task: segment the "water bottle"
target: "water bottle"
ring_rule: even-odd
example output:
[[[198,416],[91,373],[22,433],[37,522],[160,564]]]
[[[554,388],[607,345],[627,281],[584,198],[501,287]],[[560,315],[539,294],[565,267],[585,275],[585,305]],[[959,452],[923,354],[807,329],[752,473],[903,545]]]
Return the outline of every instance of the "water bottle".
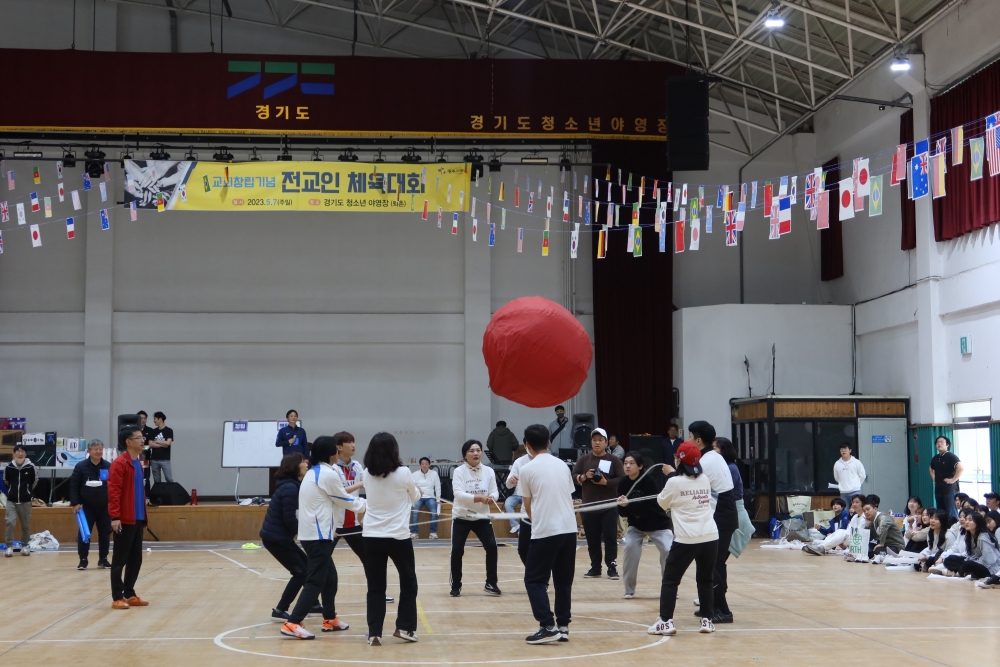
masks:
[[[196,489],[192,489],[191,494],[191,505],[194,506],[198,506],[197,491]]]

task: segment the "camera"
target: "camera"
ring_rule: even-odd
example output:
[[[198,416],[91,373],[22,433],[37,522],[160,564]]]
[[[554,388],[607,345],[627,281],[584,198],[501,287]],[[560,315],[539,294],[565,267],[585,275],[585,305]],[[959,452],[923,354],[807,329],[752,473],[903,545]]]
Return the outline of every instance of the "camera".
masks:
[[[600,469],[599,468],[597,469],[593,469],[593,480],[595,483],[600,481],[602,479],[603,475]]]

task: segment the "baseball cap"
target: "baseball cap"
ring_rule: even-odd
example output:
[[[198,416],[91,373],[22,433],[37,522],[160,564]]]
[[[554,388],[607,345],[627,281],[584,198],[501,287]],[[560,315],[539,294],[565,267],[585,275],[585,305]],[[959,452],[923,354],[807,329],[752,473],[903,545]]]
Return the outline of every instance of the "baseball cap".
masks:
[[[701,451],[695,444],[689,441],[685,441],[678,446],[676,455],[681,461],[689,466],[694,467],[699,464],[701,456]]]
[[[594,428],[591,434],[592,438],[595,434],[599,434],[602,435],[607,441],[608,437],[607,432],[602,428]]]
[[[991,491],[985,494],[984,497],[988,499],[992,498],[996,499],[1000,499],[1000,494]]]

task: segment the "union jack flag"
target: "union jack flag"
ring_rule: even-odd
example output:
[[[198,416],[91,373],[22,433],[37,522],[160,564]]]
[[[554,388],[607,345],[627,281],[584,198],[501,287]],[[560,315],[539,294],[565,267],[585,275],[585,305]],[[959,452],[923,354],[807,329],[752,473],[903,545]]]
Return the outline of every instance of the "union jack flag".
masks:
[[[8,205],[6,201],[2,201],[4,202],[0,202],[0,216],[2,216],[2,222],[9,222],[9,214]]]
[[[736,211],[726,211],[725,216],[726,244],[728,246],[737,246],[737,234]]]

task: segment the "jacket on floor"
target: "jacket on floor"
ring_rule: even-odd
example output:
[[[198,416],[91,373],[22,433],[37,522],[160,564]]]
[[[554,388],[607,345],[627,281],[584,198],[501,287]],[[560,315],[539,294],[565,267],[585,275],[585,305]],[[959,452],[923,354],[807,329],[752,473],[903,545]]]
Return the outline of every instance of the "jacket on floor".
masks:
[[[298,511],[300,481],[295,479],[281,479],[277,481],[275,491],[270,500],[263,524],[259,534],[260,538],[280,542],[292,542],[298,530],[297,509]]]
[[[4,470],[4,482],[8,490],[8,499],[16,504],[31,503],[31,494],[38,481],[37,469],[29,459],[25,458],[24,462],[19,466],[12,460]]]

